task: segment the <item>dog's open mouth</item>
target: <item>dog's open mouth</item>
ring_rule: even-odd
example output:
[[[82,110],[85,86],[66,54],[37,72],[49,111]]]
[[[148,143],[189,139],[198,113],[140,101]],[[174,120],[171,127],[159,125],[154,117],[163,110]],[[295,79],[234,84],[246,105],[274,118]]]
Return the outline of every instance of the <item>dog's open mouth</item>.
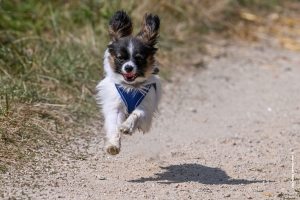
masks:
[[[136,74],[123,74],[125,80],[129,82],[131,82],[135,80],[137,76]]]

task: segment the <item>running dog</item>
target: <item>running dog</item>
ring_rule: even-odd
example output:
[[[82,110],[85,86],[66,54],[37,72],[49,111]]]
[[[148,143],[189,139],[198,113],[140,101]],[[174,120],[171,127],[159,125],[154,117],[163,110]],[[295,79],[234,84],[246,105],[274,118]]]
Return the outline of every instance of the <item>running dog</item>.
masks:
[[[133,27],[131,18],[123,11],[117,11],[110,20],[108,33],[111,39],[104,56],[104,69],[106,76],[96,87],[97,91],[96,100],[101,106],[105,121],[104,125],[107,139],[106,150],[110,155],[115,155],[120,152],[121,142],[121,134],[131,135],[135,130],[139,130],[146,133],[150,130],[153,117],[158,111],[158,105],[161,99],[162,91],[160,79],[158,75],[159,71],[154,56],[158,49],[155,46],[159,36],[160,20],[158,16],[149,14],[145,15],[141,24],[141,30],[136,36],[132,36]]]

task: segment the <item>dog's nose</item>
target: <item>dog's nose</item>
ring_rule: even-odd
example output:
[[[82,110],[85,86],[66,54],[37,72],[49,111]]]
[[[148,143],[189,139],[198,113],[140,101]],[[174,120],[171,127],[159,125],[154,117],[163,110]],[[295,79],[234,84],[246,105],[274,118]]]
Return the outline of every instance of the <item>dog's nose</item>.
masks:
[[[129,65],[126,65],[125,67],[125,71],[128,73],[132,72],[133,70],[133,66]]]

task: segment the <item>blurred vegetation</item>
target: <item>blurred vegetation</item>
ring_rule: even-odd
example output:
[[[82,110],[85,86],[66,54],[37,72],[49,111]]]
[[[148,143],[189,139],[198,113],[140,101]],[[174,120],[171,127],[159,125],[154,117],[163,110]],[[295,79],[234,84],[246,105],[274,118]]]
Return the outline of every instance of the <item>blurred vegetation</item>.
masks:
[[[96,84],[102,77],[102,57],[109,40],[107,32],[108,21],[115,11],[123,8],[134,20],[136,33],[143,15],[147,12],[159,15],[162,21],[158,57],[159,63],[169,74],[169,68],[175,64],[180,65],[182,56],[192,51],[197,52],[202,50],[201,36],[213,32],[223,33],[235,31],[235,25],[243,19],[242,12],[254,12],[263,16],[272,11],[281,12],[284,0],[176,0],[172,1],[162,0],[147,0],[143,1],[131,0],[126,1],[106,0],[75,0],[71,1],[61,0],[1,0],[0,5],[0,135],[0,172],[7,169],[4,164],[11,163],[32,156],[34,151],[51,144],[55,144],[66,135],[71,134],[82,122],[98,115],[98,109],[93,97]]]

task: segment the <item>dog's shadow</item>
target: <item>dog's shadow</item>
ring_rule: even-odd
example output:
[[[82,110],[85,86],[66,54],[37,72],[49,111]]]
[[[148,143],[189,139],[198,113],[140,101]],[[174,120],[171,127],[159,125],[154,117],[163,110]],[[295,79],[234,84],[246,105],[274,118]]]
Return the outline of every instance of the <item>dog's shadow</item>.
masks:
[[[193,182],[198,182],[204,184],[228,184],[230,185],[247,184],[263,182],[262,180],[253,180],[237,179],[233,179],[227,175],[225,171],[224,171],[219,168],[214,168],[201,165],[197,164],[184,164],[180,165],[171,165],[167,167],[159,167],[167,171],[159,173],[153,175],[155,176],[146,178],[144,177],[135,180],[131,180],[128,182],[145,183],[143,182],[154,181],[159,183],[168,184],[174,183]]]

